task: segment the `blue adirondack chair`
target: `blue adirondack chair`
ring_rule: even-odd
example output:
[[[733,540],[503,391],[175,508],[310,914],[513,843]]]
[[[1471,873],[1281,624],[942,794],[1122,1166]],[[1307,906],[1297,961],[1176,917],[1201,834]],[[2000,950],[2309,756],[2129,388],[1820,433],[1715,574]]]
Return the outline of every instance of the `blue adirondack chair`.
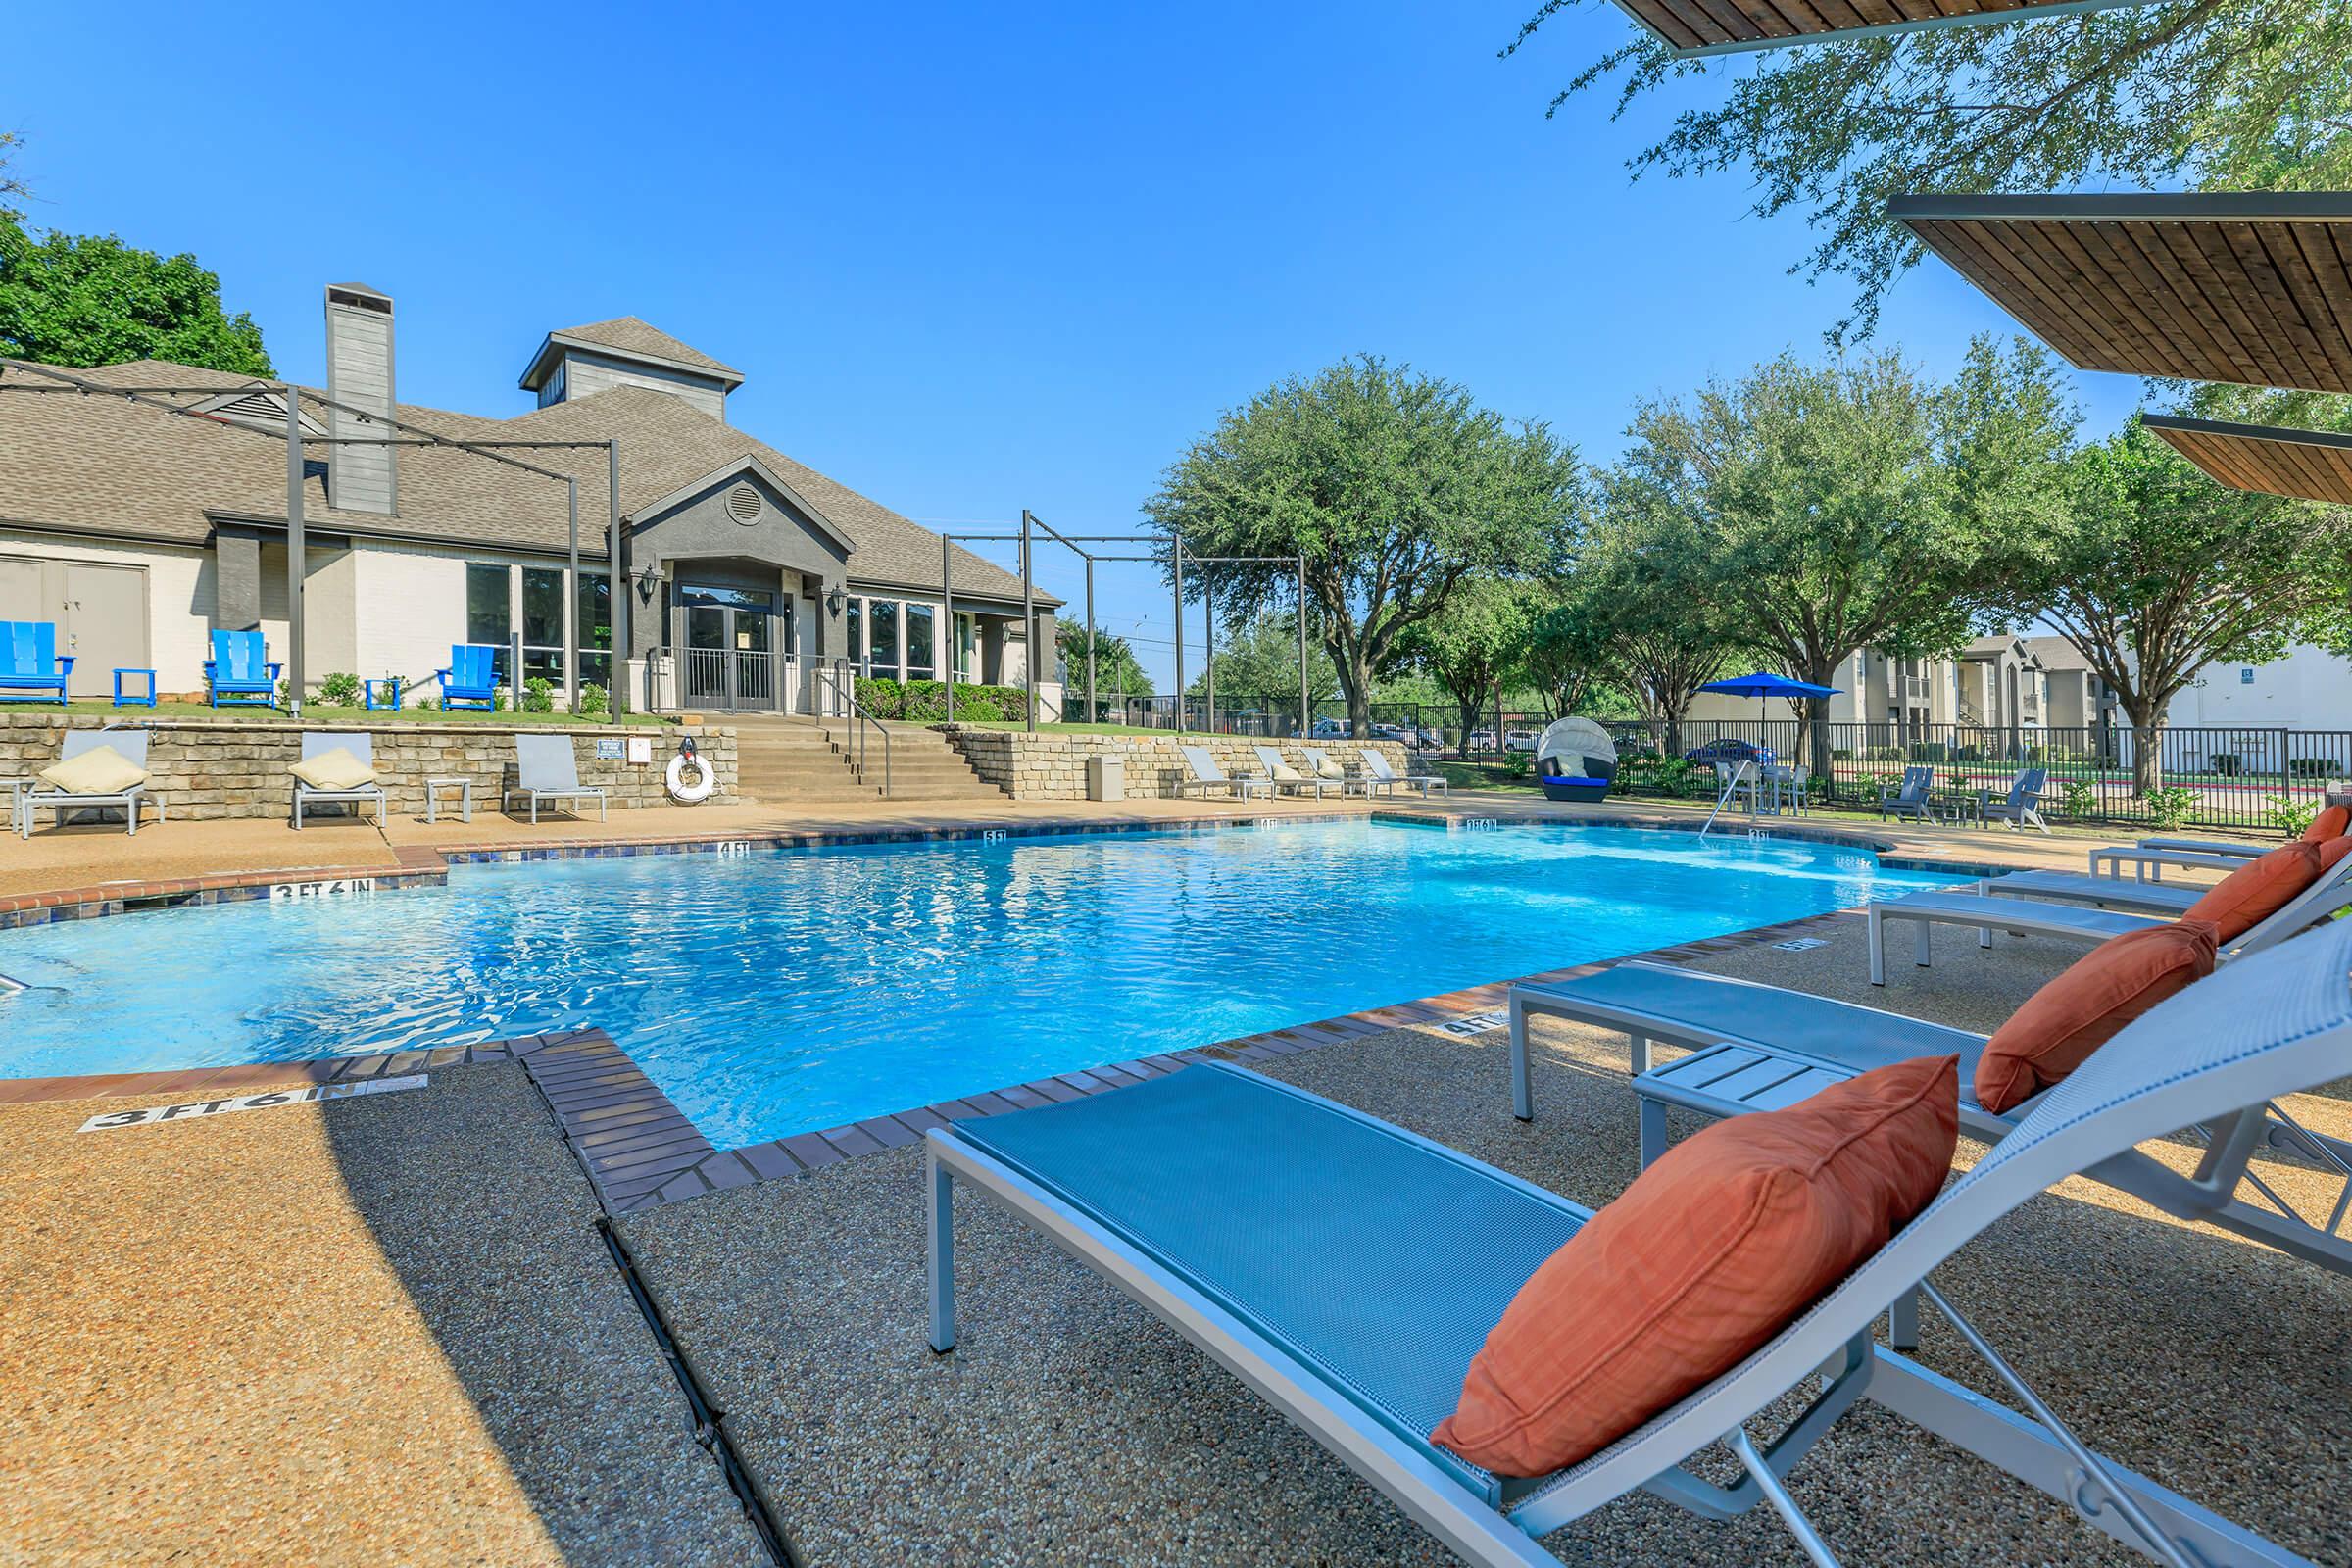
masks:
[[[273,706],[283,662],[268,662],[265,634],[258,630],[235,631],[216,630],[212,634],[213,657],[204,665],[211,706]]]
[[[56,654],[56,626],[50,622],[0,621],[0,701],[34,702],[54,701],[66,705],[68,677],[74,661],[71,655],[61,658]]]
[[[442,685],[442,705],[444,709],[471,709],[494,710],[496,706],[497,679],[495,662],[499,650],[493,645],[453,645],[451,664],[437,672]]]

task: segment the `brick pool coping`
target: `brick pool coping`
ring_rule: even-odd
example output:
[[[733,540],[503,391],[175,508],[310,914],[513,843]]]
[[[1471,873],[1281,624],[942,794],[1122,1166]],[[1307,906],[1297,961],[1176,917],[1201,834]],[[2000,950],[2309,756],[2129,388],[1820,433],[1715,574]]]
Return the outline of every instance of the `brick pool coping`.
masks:
[[[1513,984],[1561,981],[1636,959],[1677,963],[1788,938],[1854,914],[1845,909],[1489,983],[1170,1053],[1153,1054],[733,1150],[715,1149],[605,1030],[590,1028],[458,1046],[146,1072],[0,1081],[0,1104],[166,1094],[229,1095],[287,1085],[349,1082],[475,1063],[520,1063],[539,1088],[607,1212],[618,1215],[763,1180],[791,1178],[850,1158],[916,1142],[932,1126],[1086,1097],[1209,1059],[1251,1063],[1417,1024],[1440,1023],[1503,1007]],[[758,830],[725,835],[397,847],[394,868],[335,867],[224,874],[0,897],[0,927],[280,896],[279,888],[365,881],[373,889],[446,884],[448,864],[871,844],[1110,833],[1214,833],[1263,822],[1349,820],[1358,813],[1340,811],[1164,819],[1043,818],[1013,822]],[[1875,851],[1888,867],[1983,875],[2005,867],[1887,854],[1887,847],[1852,830],[1778,822],[1758,834]],[[1374,808],[1370,819],[1456,829],[1547,819],[1423,809]],[[1695,824],[1616,822],[1635,829],[1696,832]]]

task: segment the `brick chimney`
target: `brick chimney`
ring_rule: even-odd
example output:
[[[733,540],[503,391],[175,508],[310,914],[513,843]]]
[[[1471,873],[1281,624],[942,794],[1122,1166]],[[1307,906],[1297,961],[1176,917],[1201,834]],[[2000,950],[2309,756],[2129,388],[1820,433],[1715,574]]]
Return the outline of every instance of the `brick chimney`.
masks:
[[[325,292],[328,397],[337,404],[390,417],[395,408],[392,298],[361,282],[329,285]],[[334,446],[327,448],[329,503],[336,509],[389,514],[397,512],[397,452],[393,447]],[[395,437],[399,433],[388,425],[364,419],[339,408],[329,409],[326,423],[330,437]]]

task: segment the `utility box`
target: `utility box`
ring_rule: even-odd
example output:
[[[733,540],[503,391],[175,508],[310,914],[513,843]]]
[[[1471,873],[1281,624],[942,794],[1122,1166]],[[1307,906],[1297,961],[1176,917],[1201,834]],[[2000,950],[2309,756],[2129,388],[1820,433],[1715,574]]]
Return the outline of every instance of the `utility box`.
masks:
[[[1124,800],[1124,760],[1118,757],[1098,755],[1088,760],[1088,800],[1098,802],[1115,802]]]

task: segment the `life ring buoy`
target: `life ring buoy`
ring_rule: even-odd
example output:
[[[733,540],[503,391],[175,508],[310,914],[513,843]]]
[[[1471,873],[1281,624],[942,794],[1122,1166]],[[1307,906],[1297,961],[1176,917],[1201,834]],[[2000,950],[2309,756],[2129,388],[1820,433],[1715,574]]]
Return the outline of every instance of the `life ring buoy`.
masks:
[[[679,804],[699,804],[714,794],[717,782],[715,768],[701,757],[691,742],[684,742],[667,766],[666,785],[668,795]],[[691,784],[687,780],[690,768],[696,776]]]

